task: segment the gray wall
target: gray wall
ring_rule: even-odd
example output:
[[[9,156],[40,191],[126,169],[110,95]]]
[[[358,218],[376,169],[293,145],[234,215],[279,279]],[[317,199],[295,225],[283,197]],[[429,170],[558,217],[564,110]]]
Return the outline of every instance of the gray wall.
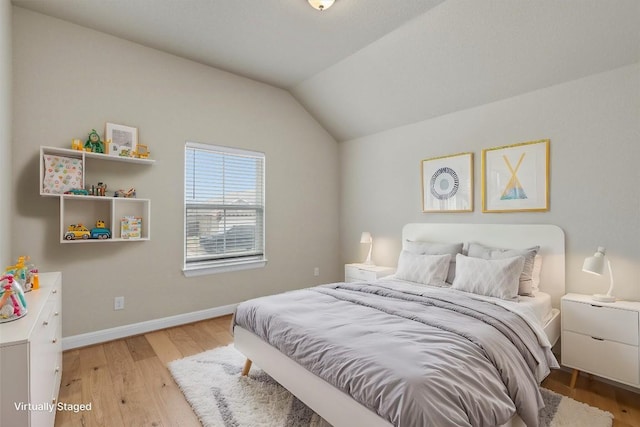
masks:
[[[46,16],[14,7],[14,119],[12,225],[18,232],[12,243],[12,257],[27,252],[43,271],[59,270],[63,272],[63,336],[67,336],[240,302],[245,299],[338,279],[341,275],[338,238],[339,168],[337,144],[288,92]],[[232,146],[266,152],[266,244],[268,263],[265,268],[185,279],[181,272],[183,249],[183,149],[187,140]],[[38,153],[40,145],[70,147],[72,137],[84,140],[92,127],[103,133],[105,121],[139,127],[140,142],[147,144],[156,165],[126,172],[117,165],[94,165],[101,178],[111,189],[136,187],[138,196],[151,199],[151,238],[150,242],[60,245],[58,200],[38,196]],[[113,312],[113,297],[125,295],[127,309]],[[313,277],[313,267],[320,267],[320,277]]]
[[[12,188],[11,183],[12,176],[11,171],[11,141],[12,119],[11,111],[12,91],[12,69],[11,65],[12,45],[12,12],[10,0],[0,0],[0,196],[4,203],[0,203],[0,260],[7,263],[11,262],[11,217],[12,211],[9,201]]]
[[[365,257],[359,239],[361,231],[370,231],[374,238],[373,260],[378,264],[395,266],[401,243],[400,233],[403,224],[411,222],[526,223],[544,223],[560,225],[566,235],[567,292],[591,293],[605,292],[608,287],[608,276],[599,277],[580,272],[585,257],[593,254],[597,246],[605,246],[611,259],[616,281],[615,295],[640,301],[640,207],[638,186],[640,178],[640,65],[635,64],[505,100],[435,118],[340,144],[341,172],[341,242],[343,262],[360,261]],[[542,213],[481,213],[480,164],[481,149],[546,138],[551,139],[550,182],[550,211]],[[421,212],[420,159],[468,151],[475,152],[475,209],[473,213],[437,214]]]

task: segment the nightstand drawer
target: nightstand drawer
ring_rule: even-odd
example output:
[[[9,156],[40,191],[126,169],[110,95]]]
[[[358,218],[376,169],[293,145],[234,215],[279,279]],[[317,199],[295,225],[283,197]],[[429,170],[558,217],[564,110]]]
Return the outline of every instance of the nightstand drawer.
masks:
[[[345,264],[345,282],[372,282],[395,273],[395,268],[390,267],[362,264],[354,264]]]
[[[563,300],[562,305],[563,327],[564,331],[571,331],[589,336],[631,345],[638,346],[639,334],[639,312],[580,302]],[[636,351],[636,359],[639,358]]]
[[[636,384],[640,382],[638,347],[611,341],[595,339],[590,336],[564,331],[562,338],[562,363],[567,366],[627,383]]]
[[[345,267],[345,277],[347,282],[352,281],[368,281],[376,279],[376,273],[372,271],[363,270],[356,267]]]

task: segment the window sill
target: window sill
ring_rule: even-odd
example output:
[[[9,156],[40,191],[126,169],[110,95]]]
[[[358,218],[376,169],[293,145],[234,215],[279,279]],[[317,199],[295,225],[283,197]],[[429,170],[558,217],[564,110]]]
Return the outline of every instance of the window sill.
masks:
[[[206,275],[237,271],[260,268],[266,266],[267,261],[265,257],[261,259],[248,261],[228,262],[230,261],[217,263],[213,262],[196,265],[184,266],[183,269],[183,273],[185,277],[194,277]]]

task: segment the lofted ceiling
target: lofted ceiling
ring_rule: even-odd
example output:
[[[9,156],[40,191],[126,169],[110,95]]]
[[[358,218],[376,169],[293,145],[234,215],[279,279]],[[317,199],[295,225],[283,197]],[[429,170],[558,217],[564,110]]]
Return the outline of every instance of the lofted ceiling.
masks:
[[[338,141],[348,140],[521,94],[640,61],[640,2],[636,0],[347,0],[337,0],[333,7],[323,12],[312,9],[305,0],[12,0],[13,4],[240,75],[289,90]]]

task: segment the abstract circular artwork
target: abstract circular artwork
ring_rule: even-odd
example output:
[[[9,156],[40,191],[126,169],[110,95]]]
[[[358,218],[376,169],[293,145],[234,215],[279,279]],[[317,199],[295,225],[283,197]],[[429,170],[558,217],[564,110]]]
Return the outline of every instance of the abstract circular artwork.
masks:
[[[432,176],[430,182],[430,193],[436,198],[440,200],[446,200],[452,197],[457,193],[460,184],[458,174],[452,168],[446,167],[440,167]]]

